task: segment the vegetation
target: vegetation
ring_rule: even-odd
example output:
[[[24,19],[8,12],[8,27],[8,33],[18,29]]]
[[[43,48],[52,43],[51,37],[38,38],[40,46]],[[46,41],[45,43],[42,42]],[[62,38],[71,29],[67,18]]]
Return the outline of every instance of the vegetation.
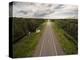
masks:
[[[45,21],[41,19],[42,20],[38,19],[30,19],[26,18],[28,19],[24,18],[13,18],[12,25],[12,31],[13,29],[12,35],[13,39],[13,43],[15,43],[25,36],[27,36],[31,34],[32,32],[36,32],[36,30],[40,25],[41,24]]]
[[[69,19],[66,19],[62,20],[57,20],[57,22],[58,26],[62,28],[63,30],[64,28],[64,32],[65,31],[73,37],[75,37],[73,38],[77,41],[78,36],[77,38],[78,34],[78,20],[76,19],[71,19],[67,20]]]
[[[78,23],[77,19],[60,19],[58,20],[54,20],[55,27],[54,25],[54,28],[56,29],[54,29],[56,33],[58,36],[59,42],[60,40],[61,46],[62,46],[65,53],[68,54],[75,54],[79,51],[77,51],[78,49],[78,45],[77,47],[78,43],[78,36],[77,38],[78,34]]]
[[[12,27],[12,29],[13,33],[12,31],[13,45],[13,57],[16,57],[14,58],[19,57],[28,57],[32,56],[34,50],[38,42],[38,39],[40,39],[41,34],[43,26],[44,26],[43,22],[46,20],[38,19],[33,19],[19,18],[13,18]],[[40,30],[40,32],[36,33],[36,30]]]
[[[44,25],[45,27],[46,19],[35,19],[31,18],[33,19],[29,18],[18,18],[14,17],[12,21],[12,41],[13,45],[12,43],[13,49],[13,57],[17,58],[18,57],[31,57],[33,55],[35,48],[38,43],[38,39],[40,39],[41,34],[42,36]],[[52,20],[54,30],[56,34],[54,35],[57,35],[63,49],[66,55],[67,54],[74,54],[78,53],[77,49],[78,51],[78,45],[77,47],[78,43],[78,36],[77,38],[78,34],[78,23],[77,19],[56,19]],[[37,33],[36,30],[37,30],[41,31]]]
[[[20,40],[20,41],[15,44],[13,44],[13,57],[16,57],[14,58],[19,57],[31,57],[35,48],[37,43],[38,43],[38,39],[39,39],[41,34],[37,33],[39,34],[35,33],[31,34],[33,35],[26,37],[28,36],[26,36],[21,39]]]

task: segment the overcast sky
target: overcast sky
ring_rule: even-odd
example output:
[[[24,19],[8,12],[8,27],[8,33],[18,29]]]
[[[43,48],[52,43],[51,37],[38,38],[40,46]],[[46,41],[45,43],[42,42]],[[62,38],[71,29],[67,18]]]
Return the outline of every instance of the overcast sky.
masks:
[[[13,2],[13,17],[18,17],[31,18],[47,18],[54,19],[67,18],[78,18],[78,6],[74,5],[69,5],[57,4],[43,3],[38,3],[24,2]]]

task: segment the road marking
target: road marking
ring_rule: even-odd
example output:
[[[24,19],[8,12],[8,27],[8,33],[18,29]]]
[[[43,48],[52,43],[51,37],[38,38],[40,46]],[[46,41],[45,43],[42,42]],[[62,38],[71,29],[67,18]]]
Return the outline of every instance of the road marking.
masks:
[[[53,41],[53,45],[55,50],[55,54],[58,55],[55,43],[54,39],[51,41]],[[52,36],[53,38],[53,34],[51,32]]]
[[[42,51],[44,44],[44,39],[41,46],[40,55],[38,56],[41,56]]]
[[[43,39],[40,51],[40,55],[38,56],[41,56],[42,50],[44,45],[44,41],[46,40]],[[43,36],[42,39],[44,36],[43,34]]]
[[[58,55],[55,43],[54,39],[51,41],[53,41],[53,45],[55,50],[56,55]]]
[[[50,36],[52,39],[51,38],[53,45],[54,46],[55,54],[58,55],[58,53],[57,53],[56,45],[55,45],[55,41],[53,40],[54,38],[53,38],[53,34],[52,33],[53,33],[53,31],[50,33],[52,35]],[[42,53],[42,50],[44,46],[44,41],[45,41],[45,39],[43,39],[44,35],[43,36],[42,39],[44,40],[42,41],[41,49],[40,49],[40,55],[39,56],[41,56]],[[51,26],[50,27],[51,28]],[[51,30],[52,30],[52,29]],[[45,34],[45,33],[44,33]],[[48,42],[49,42],[49,41]]]

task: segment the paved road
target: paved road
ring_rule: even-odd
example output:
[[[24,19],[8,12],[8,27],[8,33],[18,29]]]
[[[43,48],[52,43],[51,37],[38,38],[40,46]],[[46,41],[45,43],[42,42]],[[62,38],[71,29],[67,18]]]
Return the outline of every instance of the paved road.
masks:
[[[44,26],[44,31],[40,40],[39,41],[39,42],[33,55],[36,57],[41,56],[52,56],[59,55],[63,55],[64,53],[62,49],[58,40],[57,41],[57,37],[56,37],[54,32],[50,21],[49,20],[46,24],[45,28]]]

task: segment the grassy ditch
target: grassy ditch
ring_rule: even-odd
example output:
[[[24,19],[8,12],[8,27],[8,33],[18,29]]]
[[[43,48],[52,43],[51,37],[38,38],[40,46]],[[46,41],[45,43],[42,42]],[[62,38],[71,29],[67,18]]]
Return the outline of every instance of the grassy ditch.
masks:
[[[24,37],[18,42],[14,44],[13,45],[13,57],[17,58],[18,57],[31,57],[33,54],[33,50],[34,52],[36,45],[37,47],[38,40],[39,40],[42,33],[42,28],[43,30],[44,24],[41,25],[41,26],[36,29],[40,29],[41,31],[38,33],[35,32],[30,35],[31,36],[26,36]]]
[[[54,32],[55,30],[57,37],[58,35],[58,39],[60,42],[65,54],[77,54],[78,52],[77,45],[73,38],[74,37],[72,37],[63,30],[62,28],[58,27],[57,23],[55,22],[53,22]]]

